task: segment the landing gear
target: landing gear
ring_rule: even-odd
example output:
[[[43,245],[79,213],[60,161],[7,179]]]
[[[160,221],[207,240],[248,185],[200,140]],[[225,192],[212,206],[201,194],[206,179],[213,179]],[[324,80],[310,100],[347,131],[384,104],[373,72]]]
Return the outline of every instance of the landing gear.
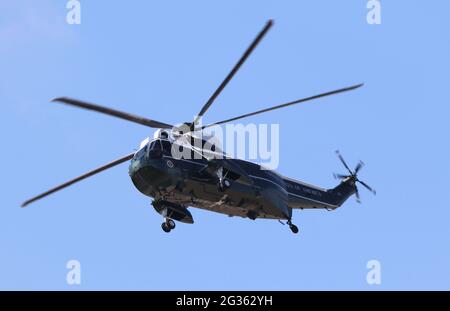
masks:
[[[167,222],[169,226],[169,227],[171,230],[175,229],[176,225],[175,221],[171,220],[173,219],[168,219]]]
[[[224,179],[219,179],[218,183],[217,184],[218,189],[220,192],[224,192],[225,190],[231,186],[231,182],[227,179],[223,178]]]
[[[291,226],[290,224],[290,228],[293,233],[296,234],[300,231],[299,230],[297,226],[292,224]]]
[[[163,222],[161,225],[162,230],[167,233],[169,233],[171,230],[169,226],[168,226],[166,222]]]
[[[290,220],[286,223],[290,226],[289,227],[294,234],[297,234],[299,231],[298,227],[291,222],[291,220]]]
[[[226,179],[227,173],[225,174],[223,174],[223,167],[220,167],[217,171],[216,173],[218,178],[218,181],[217,186],[219,191],[222,192],[224,191],[231,186],[230,180]]]
[[[258,213],[254,211],[250,210],[252,211],[248,211],[247,213],[247,217],[252,220],[256,220],[257,216],[258,218]]]
[[[176,227],[176,223],[171,219],[166,219],[166,221],[161,224],[161,227],[164,232],[168,233]]]

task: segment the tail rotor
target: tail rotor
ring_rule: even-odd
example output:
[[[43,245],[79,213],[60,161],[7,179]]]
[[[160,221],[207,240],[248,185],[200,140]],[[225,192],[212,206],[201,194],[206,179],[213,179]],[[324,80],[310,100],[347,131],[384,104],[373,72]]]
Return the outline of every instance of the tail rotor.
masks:
[[[334,173],[334,178],[339,179],[345,182],[348,182],[353,184],[355,189],[355,193],[356,199],[358,203],[361,203],[360,197],[357,185],[358,182],[360,184],[371,192],[375,195],[376,195],[376,191],[366,183],[360,180],[357,175],[358,173],[362,168],[365,164],[361,161],[360,160],[353,171],[350,169],[343,157],[337,149],[336,153],[338,157],[344,166],[347,170],[349,174],[347,175]]]

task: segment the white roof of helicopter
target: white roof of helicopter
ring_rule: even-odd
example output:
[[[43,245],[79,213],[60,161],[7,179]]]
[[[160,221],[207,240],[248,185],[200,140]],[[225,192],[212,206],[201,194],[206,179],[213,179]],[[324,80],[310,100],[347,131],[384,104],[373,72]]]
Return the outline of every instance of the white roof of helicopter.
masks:
[[[154,132],[153,137],[153,138],[149,137],[145,138],[140,144],[139,150],[140,149],[141,149],[147,145],[147,144],[153,140],[158,139],[166,139],[170,141],[171,142],[173,142],[180,138],[181,135],[177,133],[170,130],[164,129],[159,129]],[[191,137],[191,136],[195,138],[204,140],[208,140],[214,137],[213,135],[208,135],[202,132],[199,136],[197,133],[188,133],[184,136],[187,137]]]

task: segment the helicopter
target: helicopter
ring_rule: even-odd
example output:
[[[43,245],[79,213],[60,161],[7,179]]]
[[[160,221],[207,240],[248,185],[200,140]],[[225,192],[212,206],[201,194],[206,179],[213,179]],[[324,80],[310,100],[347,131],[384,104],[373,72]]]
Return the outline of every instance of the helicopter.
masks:
[[[208,142],[200,135],[205,129],[274,110],[357,89],[364,85],[359,84],[308,97],[205,125],[199,125],[201,119],[273,25],[273,20],[268,20],[265,25],[223,81],[203,106],[192,122],[185,122],[175,126],[169,124],[68,97],[58,97],[51,101],[101,113],[157,129],[152,138],[145,139],[138,150],[86,173],[23,202],[23,207],[87,178],[125,162],[129,161],[129,175],[132,182],[139,192],[153,199],[151,205],[164,218],[161,227],[164,232],[171,232],[176,226],[176,221],[193,225],[194,219],[188,207],[194,207],[227,215],[252,219],[273,219],[287,225],[294,234],[299,232],[298,227],[292,223],[293,209],[317,209],[336,210],[354,193],[358,202],[361,202],[357,185],[360,184],[374,194],[375,190],[357,177],[364,163],[360,161],[352,171],[340,153],[336,151],[338,157],[349,174],[335,174],[335,178],[340,179],[340,183],[334,188],[326,189],[284,176],[273,170],[264,169],[261,165],[248,161],[230,157],[219,149],[204,148]],[[188,151],[190,158],[174,156],[174,150]]]

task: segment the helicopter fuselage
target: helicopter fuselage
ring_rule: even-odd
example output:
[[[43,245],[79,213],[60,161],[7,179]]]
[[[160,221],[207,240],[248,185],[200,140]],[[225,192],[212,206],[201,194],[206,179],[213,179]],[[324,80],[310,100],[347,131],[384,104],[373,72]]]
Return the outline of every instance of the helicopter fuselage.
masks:
[[[251,219],[261,218],[272,219],[292,219],[292,209],[315,208],[334,209],[338,207],[352,194],[353,187],[349,184],[339,194],[333,190],[326,190],[291,179],[283,177],[274,171],[261,169],[258,164],[238,159],[227,159],[226,161],[232,161],[243,170],[251,182],[231,169],[222,168],[223,178],[217,174],[217,166],[210,170],[211,162],[204,158],[194,158],[186,159],[173,157],[169,149],[170,141],[160,140],[153,140],[140,149],[132,159],[129,169],[130,176],[136,188],[142,193],[157,200],[169,201],[184,207],[191,206],[232,216],[247,217]]]

